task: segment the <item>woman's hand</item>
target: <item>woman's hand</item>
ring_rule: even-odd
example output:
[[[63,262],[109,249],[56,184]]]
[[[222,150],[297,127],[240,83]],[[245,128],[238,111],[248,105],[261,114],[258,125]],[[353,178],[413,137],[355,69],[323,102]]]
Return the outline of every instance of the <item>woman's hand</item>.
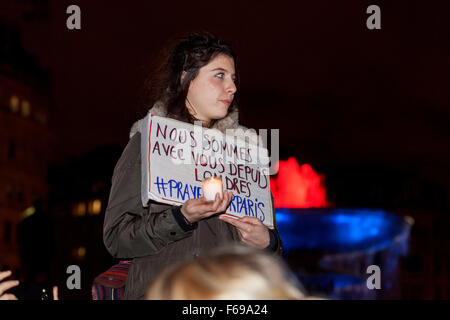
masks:
[[[219,219],[229,223],[236,227],[241,241],[246,245],[254,247],[263,249],[269,246],[270,242],[270,237],[268,228],[257,218],[253,217],[246,216],[238,219],[234,219],[226,216],[220,216]]]
[[[181,208],[181,212],[190,223],[193,223],[200,220],[211,216],[216,214],[225,212],[232,199],[232,193],[224,190],[222,200],[217,193],[214,201],[209,201],[204,197],[193,199],[188,200],[183,204]]]
[[[14,280],[8,280],[10,281],[0,282],[0,300],[18,300],[16,296],[13,294],[8,294],[4,292],[18,285],[20,281]],[[5,272],[0,272],[0,281],[8,277],[12,274],[11,271],[3,271]]]

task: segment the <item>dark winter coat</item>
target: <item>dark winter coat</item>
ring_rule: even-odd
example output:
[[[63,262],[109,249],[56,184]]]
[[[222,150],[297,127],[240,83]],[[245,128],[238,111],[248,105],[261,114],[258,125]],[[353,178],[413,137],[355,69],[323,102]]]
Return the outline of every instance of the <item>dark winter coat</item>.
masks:
[[[184,219],[179,206],[174,206],[153,202],[144,208],[141,201],[141,163],[139,122],[132,127],[129,141],[114,170],[109,201],[105,215],[103,235],[104,244],[113,257],[122,259],[133,258],[126,283],[125,299],[143,299],[148,285],[166,267],[196,256],[222,245],[239,242],[239,236],[235,227],[221,220],[216,216],[205,219],[191,225]],[[271,245],[268,249],[278,254],[282,253],[282,245],[276,229],[276,221],[274,221],[275,229],[271,231]],[[230,115],[217,123],[215,127],[219,129],[240,127],[237,123],[237,115]],[[164,116],[164,107],[156,104],[149,112]]]

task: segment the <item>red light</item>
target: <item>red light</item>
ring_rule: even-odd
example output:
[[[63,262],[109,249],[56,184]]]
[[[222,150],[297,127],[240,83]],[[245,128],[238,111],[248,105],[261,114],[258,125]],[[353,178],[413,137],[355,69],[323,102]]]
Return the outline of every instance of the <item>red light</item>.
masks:
[[[316,173],[309,164],[303,164],[300,167],[295,158],[291,157],[286,161],[278,161],[279,169],[276,178],[271,178],[270,180],[271,188],[274,198],[276,208],[300,208],[323,207],[327,207],[328,205],[326,198],[326,189],[324,183],[324,176]]]

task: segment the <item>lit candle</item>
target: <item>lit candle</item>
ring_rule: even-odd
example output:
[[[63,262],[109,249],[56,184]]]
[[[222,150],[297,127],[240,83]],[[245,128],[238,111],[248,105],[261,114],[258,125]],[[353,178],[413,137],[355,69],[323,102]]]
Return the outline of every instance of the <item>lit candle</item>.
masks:
[[[218,192],[221,198],[222,196],[223,189],[222,178],[220,177],[209,177],[211,178],[207,178],[202,181],[202,191],[205,198],[209,201],[214,201],[216,195]]]

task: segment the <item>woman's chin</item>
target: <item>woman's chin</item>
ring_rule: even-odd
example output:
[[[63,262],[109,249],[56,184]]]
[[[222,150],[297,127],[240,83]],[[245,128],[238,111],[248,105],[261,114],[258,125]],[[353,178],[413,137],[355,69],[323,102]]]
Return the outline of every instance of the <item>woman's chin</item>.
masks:
[[[223,106],[216,112],[215,113],[213,119],[215,120],[219,120],[225,118],[227,116],[228,112],[228,107]]]
[[[225,113],[219,113],[213,116],[215,117],[211,118],[215,120],[220,120],[226,117],[227,116],[227,112],[223,112]]]

